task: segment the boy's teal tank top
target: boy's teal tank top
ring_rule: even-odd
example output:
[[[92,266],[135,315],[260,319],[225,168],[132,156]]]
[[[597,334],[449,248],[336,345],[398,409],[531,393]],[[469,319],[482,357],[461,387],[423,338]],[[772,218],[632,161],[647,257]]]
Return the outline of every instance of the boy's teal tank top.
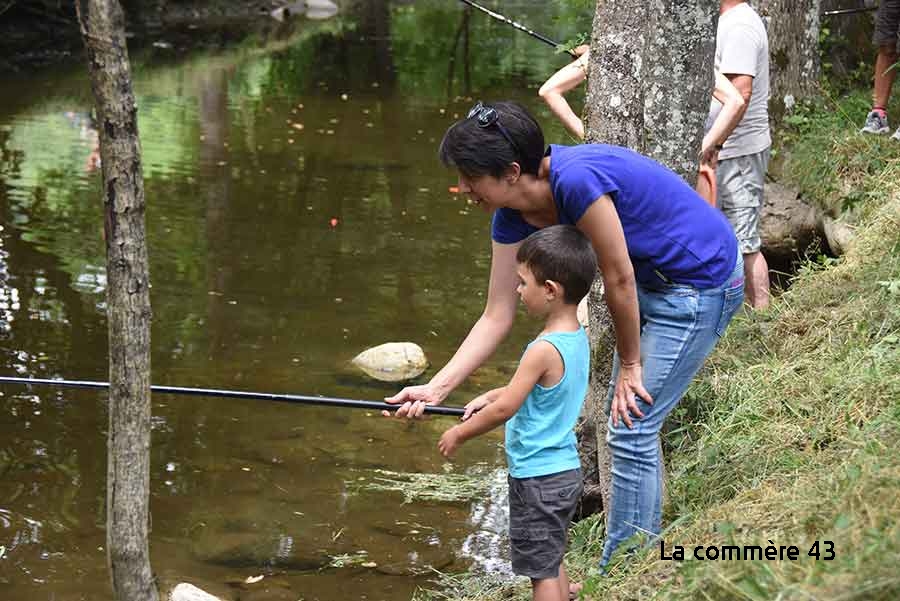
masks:
[[[549,342],[557,349],[564,363],[564,372],[560,382],[549,388],[537,384],[514,416],[505,425],[505,447],[510,475],[515,478],[526,478],[548,475],[580,467],[574,431],[588,388],[589,361],[589,343],[584,327],[574,332],[557,332],[541,336],[530,343],[526,349],[542,339]]]

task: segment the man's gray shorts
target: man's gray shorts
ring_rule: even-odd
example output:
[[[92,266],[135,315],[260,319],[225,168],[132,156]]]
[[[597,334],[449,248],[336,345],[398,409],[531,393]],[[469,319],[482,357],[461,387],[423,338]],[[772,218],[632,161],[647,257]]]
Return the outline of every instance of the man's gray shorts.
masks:
[[[878,46],[890,45],[892,43],[897,44],[900,37],[900,0],[881,0],[876,16],[875,23],[875,29],[873,39],[874,43]]]
[[[511,563],[515,574],[535,579],[546,579],[557,578],[566,549],[568,530],[583,488],[582,470],[577,469],[544,476],[520,479],[508,476],[509,492]]]
[[[737,237],[741,254],[747,254],[758,252],[762,246],[759,234],[759,224],[763,201],[764,185],[770,153],[768,148],[759,153],[720,160],[716,168],[717,186],[717,204],[731,223]]]

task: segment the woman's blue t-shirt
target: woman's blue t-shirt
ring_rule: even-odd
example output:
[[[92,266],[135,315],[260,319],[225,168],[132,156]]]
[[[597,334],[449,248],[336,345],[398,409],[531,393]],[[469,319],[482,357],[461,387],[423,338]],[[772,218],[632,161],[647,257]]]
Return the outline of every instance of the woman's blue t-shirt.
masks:
[[[637,281],[645,286],[667,282],[690,285],[703,289],[721,286],[736,267],[737,241],[730,224],[721,212],[708,204],[679,176],[656,161],[623,147],[599,144],[584,144],[572,147],[551,145],[547,152],[550,157],[549,179],[560,223],[575,225],[591,204],[605,194],[611,198],[620,220]],[[492,238],[499,243],[511,244],[519,242],[538,229],[525,221],[518,210],[502,208],[493,213]]]

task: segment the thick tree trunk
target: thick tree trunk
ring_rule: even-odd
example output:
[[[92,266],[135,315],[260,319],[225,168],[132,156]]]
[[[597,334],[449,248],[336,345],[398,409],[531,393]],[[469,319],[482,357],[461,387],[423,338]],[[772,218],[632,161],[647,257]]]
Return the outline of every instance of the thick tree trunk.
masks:
[[[750,0],[753,6],[763,18],[767,28],[770,50],[770,113],[777,119],[797,100],[816,94],[820,74],[819,43],[821,0]]]
[[[718,0],[598,0],[594,20],[585,111],[587,140],[625,146],[651,157],[674,170],[691,183],[696,179],[697,158],[714,82],[713,63],[718,7]],[[607,418],[605,400],[611,376],[612,355],[615,341],[611,320],[599,286],[595,286],[589,297],[589,322],[593,359],[592,379],[584,422],[581,427],[581,449],[586,472],[584,512],[601,504],[608,506],[610,466],[605,438]],[[597,482],[590,481],[591,474],[596,474]]]
[[[148,543],[150,414],[150,319],[149,280],[144,221],[145,206],[136,110],[124,33],[124,20],[121,8],[116,0],[77,0],[76,6],[87,53],[100,135],[107,256],[107,291],[110,370],[107,503],[107,539],[108,559],[115,598],[121,601],[157,601],[158,595],[150,568]]]

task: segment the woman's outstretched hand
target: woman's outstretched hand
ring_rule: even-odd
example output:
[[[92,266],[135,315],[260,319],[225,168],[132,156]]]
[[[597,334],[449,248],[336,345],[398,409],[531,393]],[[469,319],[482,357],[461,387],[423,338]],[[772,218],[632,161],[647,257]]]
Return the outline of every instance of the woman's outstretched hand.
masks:
[[[409,386],[404,388],[394,396],[384,398],[385,402],[401,406],[393,413],[386,410],[381,412],[383,416],[407,419],[422,419],[427,405],[440,405],[445,399],[431,383],[423,385]]]
[[[643,386],[642,379],[642,369],[639,361],[632,364],[620,363],[618,375],[615,386],[614,395],[611,405],[610,413],[614,426],[618,426],[619,418],[630,430],[632,426],[632,417],[643,418],[644,416],[637,404],[634,396],[638,396],[648,404],[653,404],[653,399]]]

